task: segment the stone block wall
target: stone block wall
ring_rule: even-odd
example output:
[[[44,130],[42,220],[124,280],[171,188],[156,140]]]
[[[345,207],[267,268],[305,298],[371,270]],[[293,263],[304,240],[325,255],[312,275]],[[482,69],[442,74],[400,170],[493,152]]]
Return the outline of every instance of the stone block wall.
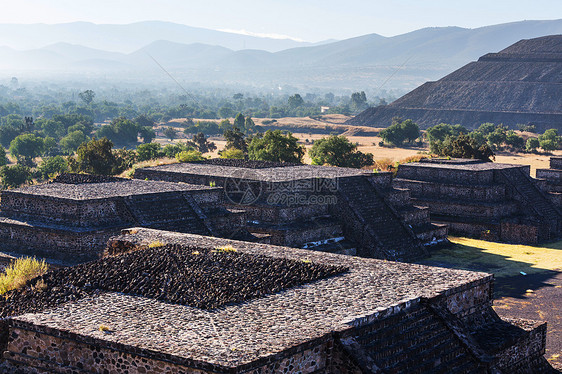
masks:
[[[330,349],[333,345],[333,338],[329,336],[295,347],[283,352],[234,368],[229,368],[196,361],[99,339],[95,339],[10,319],[4,329],[9,329],[9,333],[2,342],[6,348],[3,352],[4,369],[27,373],[46,372],[63,373],[90,372],[103,373],[101,372],[140,374],[156,373],[177,374],[208,374],[231,373],[260,374],[264,373],[295,374],[309,374],[323,372],[328,366]]]
[[[425,181],[437,181],[443,183],[466,185],[489,185],[493,183],[494,179],[494,174],[493,170],[474,170],[452,169],[428,167],[421,166],[417,164],[403,164],[398,168],[397,178],[406,179]]]
[[[90,200],[72,200],[18,193],[7,190],[2,192],[2,204],[1,206],[3,215],[30,221],[50,223],[72,227],[101,227],[114,226],[118,224],[131,224],[134,222],[124,222],[124,216],[121,211],[122,207],[119,204],[119,198],[96,199]]]
[[[71,263],[92,260],[99,257],[109,238],[119,233],[121,228],[87,231],[71,231],[38,226],[32,226],[18,222],[4,220],[0,222],[0,234],[1,248],[16,251],[31,251],[35,254],[51,258],[59,258],[67,260]]]

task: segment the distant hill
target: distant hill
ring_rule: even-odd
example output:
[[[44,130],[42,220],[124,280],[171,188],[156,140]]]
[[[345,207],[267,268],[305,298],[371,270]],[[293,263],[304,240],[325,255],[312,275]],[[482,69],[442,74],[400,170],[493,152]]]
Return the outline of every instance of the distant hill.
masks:
[[[76,23],[53,25],[0,25],[0,54],[0,70],[12,74],[27,70],[54,71],[61,73],[82,71],[93,74],[98,70],[104,74],[115,73],[117,77],[127,74],[147,76],[151,74],[163,77],[160,65],[180,80],[211,82],[242,82],[246,84],[275,86],[313,87],[330,89],[365,90],[395,89],[405,92],[428,80],[434,80],[491,51],[498,51],[519,40],[554,34],[562,34],[562,20],[547,21],[526,21],[469,29],[455,27],[427,28],[392,37],[373,34],[312,46],[294,41],[253,37],[162,22],[143,22],[127,25],[97,25],[89,23]],[[21,51],[32,43],[35,47]]]
[[[411,119],[425,127],[441,123],[461,124],[469,128],[473,128],[485,122],[502,123],[514,128],[516,124],[534,124],[541,130],[554,127],[562,130],[562,34],[544,37],[522,40],[496,53],[489,53],[435,82],[428,82],[388,105],[368,109],[345,123],[350,125],[384,127],[389,125],[394,116]]]
[[[129,24],[97,24],[86,22],[77,22],[58,24],[0,24],[0,46],[6,46],[20,50],[40,48],[51,44],[62,43],[74,44],[101,50],[125,53],[130,53],[158,40],[164,40],[184,44],[199,43],[222,46],[233,50],[250,49],[261,49],[273,52],[300,46],[312,45],[310,43],[300,42],[289,39],[279,39],[251,36],[196,27],[161,21],[146,21]]]

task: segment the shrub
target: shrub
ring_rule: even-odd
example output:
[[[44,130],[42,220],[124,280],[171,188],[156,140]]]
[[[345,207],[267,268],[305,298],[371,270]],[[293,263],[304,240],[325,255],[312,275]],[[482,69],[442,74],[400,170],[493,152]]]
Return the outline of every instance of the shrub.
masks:
[[[146,143],[138,146],[136,150],[138,157],[138,161],[145,161],[149,160],[156,159],[161,155],[161,145],[158,143]]]
[[[48,270],[48,266],[43,259],[40,261],[34,258],[24,257],[15,260],[11,262],[0,277],[0,294],[3,294],[11,290],[19,288],[26,284],[26,282],[34,278],[43,274]]]
[[[162,151],[166,157],[170,158],[174,158],[177,154],[183,151],[188,151],[193,150],[193,147],[189,146],[188,144],[182,143],[179,143],[175,144],[170,144],[165,146],[162,150]]]
[[[18,164],[11,166],[4,166],[0,169],[0,173],[1,183],[3,188],[16,188],[24,184],[31,182],[32,178],[31,170],[29,167]]]
[[[52,178],[58,174],[64,173],[69,170],[68,163],[64,157],[60,156],[51,157],[46,159],[42,162],[38,168],[40,176],[44,179],[48,179]]]
[[[189,151],[183,151],[179,153],[176,155],[176,159],[180,162],[189,162],[200,161],[204,160],[201,153],[197,151],[193,150]]]
[[[229,159],[245,159],[245,155],[243,151],[239,149],[235,148],[227,148],[220,152],[220,158]]]
[[[373,155],[369,153],[363,153],[357,150],[357,145],[351,142],[343,135],[339,136],[333,135],[329,137],[317,140],[309,151],[309,154],[314,164],[318,165],[322,165],[326,164],[334,166],[344,167],[359,168],[366,166],[373,165]]]

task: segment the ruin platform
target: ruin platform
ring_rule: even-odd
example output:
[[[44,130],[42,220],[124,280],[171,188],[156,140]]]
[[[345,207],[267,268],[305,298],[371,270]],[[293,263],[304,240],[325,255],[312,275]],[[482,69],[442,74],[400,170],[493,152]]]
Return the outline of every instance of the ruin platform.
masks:
[[[14,316],[4,321],[2,337],[5,365],[11,368],[35,367],[56,372],[83,371],[137,372],[198,373],[366,373],[378,372],[423,373],[434,370],[451,373],[478,372],[494,369],[501,373],[547,366],[544,359],[545,323],[518,321],[516,326],[500,320],[491,308],[493,277],[488,274],[369,259],[193,235],[136,228],[110,240],[108,252],[116,256],[81,265],[77,270],[62,269],[32,281],[27,290],[15,291],[8,295],[10,301],[0,301],[3,317]],[[189,263],[206,256],[245,256],[256,259],[265,259],[272,264],[281,262],[293,269],[289,278],[317,272],[318,276],[280,290],[263,289],[263,293],[239,301],[205,309],[156,299],[162,293],[184,294],[211,292],[216,288],[201,288],[195,283],[166,291],[170,282],[157,282],[163,289],[153,297],[139,296],[134,290],[150,289],[152,283],[134,277],[139,274],[148,279],[157,275],[162,279],[177,277],[178,272],[192,270],[182,267],[182,257],[193,257]],[[118,270],[122,279],[134,278],[138,287],[118,293],[107,291],[109,284],[118,283]],[[253,264],[240,275],[251,289],[261,289],[263,282],[252,278]],[[232,268],[215,265],[207,269],[218,273],[219,290],[221,274],[230,272]],[[108,275],[102,287],[96,269],[104,266]],[[163,258],[176,259],[179,267],[161,266]],[[26,299],[44,300],[46,305],[31,307]],[[227,293],[248,292],[233,285]],[[210,299],[223,299],[224,292],[215,292]],[[45,284],[40,291],[31,285],[41,280]],[[119,267],[119,264],[132,264],[138,256],[138,265]],[[26,309],[13,313],[14,305],[20,305]],[[272,268],[272,277],[284,276]]]
[[[54,182],[0,191],[0,236],[3,250],[23,251],[47,257],[66,258],[81,261],[96,258],[104,247],[109,237],[116,234],[123,228],[134,226],[142,226],[194,233],[229,237],[241,229],[244,222],[243,213],[227,211],[222,203],[223,196],[220,189],[198,185],[125,179],[121,178],[72,174],[60,175]]]
[[[429,207],[432,222],[440,222],[447,223],[453,233],[490,240],[498,240],[515,243],[525,243],[534,244],[555,239],[562,235],[562,213],[552,202],[542,189],[541,181],[530,178],[530,166],[496,163],[462,159],[429,159],[414,163],[400,165],[397,175],[393,182],[394,187],[408,189],[415,203]]]
[[[391,188],[391,173],[376,173],[358,169],[239,160],[210,159],[202,162],[174,164],[137,169],[134,178],[217,186],[224,188],[225,202],[230,208],[245,209],[248,220],[246,227],[250,232],[270,235],[271,244],[313,249],[311,242],[319,246],[344,238],[341,248],[331,247],[338,253],[355,253],[360,256],[398,260],[410,260],[427,255],[426,246],[446,242],[447,225],[431,224],[428,216],[421,207],[412,206],[407,191]]]

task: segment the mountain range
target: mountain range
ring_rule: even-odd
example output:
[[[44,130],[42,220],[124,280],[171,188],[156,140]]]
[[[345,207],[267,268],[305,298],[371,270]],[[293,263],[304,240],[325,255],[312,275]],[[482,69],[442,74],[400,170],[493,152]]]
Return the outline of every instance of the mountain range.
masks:
[[[53,25],[38,24],[28,25],[0,24],[0,70],[7,74],[29,71],[64,74],[99,73],[138,76],[158,76],[165,78],[163,70],[180,80],[191,82],[241,82],[268,86],[286,85],[341,89],[363,89],[367,90],[386,89],[408,90],[428,80],[435,80],[488,52],[496,52],[519,40],[562,33],[562,20],[546,21],[524,21],[470,29],[455,27],[426,28],[391,37],[372,34],[339,41],[327,41],[317,46],[289,39],[264,38],[192,27],[165,22],[142,22],[126,25],[98,25],[81,22]]]

